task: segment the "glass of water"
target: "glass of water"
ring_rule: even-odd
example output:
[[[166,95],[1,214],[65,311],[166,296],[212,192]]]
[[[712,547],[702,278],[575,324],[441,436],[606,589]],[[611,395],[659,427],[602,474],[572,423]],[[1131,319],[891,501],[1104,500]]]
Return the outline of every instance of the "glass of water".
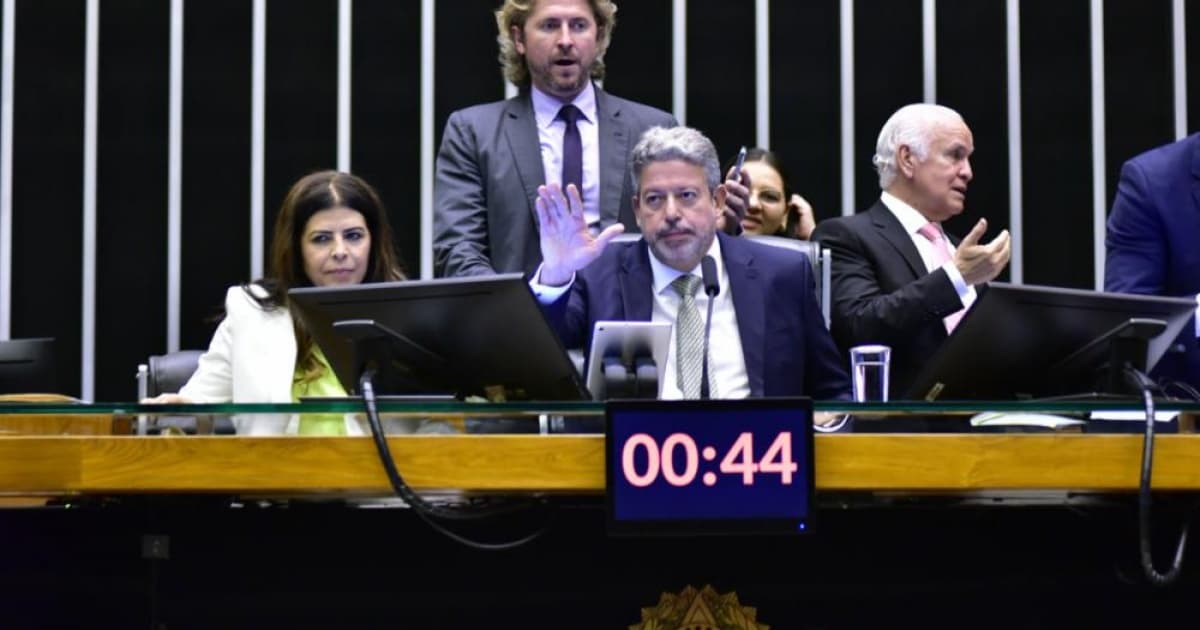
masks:
[[[889,381],[890,347],[883,345],[860,345],[850,349],[853,400],[857,402],[886,402],[888,398]]]

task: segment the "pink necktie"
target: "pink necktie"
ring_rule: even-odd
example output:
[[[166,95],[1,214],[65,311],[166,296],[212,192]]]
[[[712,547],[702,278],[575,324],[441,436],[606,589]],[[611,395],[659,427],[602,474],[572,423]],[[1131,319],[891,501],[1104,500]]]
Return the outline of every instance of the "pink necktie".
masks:
[[[939,268],[952,260],[949,247],[939,226],[935,223],[930,222],[922,226],[917,232],[932,243],[934,251],[935,263]],[[967,310],[964,308],[944,318],[944,323],[948,333],[952,332]]]

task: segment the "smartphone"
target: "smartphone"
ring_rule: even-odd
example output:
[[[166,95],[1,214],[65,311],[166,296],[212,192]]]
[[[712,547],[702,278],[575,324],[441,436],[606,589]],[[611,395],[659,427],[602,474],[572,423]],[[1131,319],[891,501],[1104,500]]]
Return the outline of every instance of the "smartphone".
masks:
[[[733,177],[739,184],[742,183],[742,168],[744,164],[747,152],[747,148],[743,145],[739,150],[733,169]]]

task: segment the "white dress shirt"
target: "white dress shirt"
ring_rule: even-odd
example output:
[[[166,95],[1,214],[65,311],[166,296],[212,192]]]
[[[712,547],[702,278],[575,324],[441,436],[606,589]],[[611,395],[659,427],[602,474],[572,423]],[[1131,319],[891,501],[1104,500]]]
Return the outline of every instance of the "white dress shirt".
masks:
[[[894,215],[899,221],[917,249],[929,273],[937,269],[940,256],[936,253],[933,242],[919,233],[920,228],[931,222],[910,205],[885,191],[881,195],[881,201]],[[967,284],[952,260],[939,266],[945,270],[962,302],[964,308],[969,308],[978,296],[973,286]],[[952,257],[956,248],[945,235],[943,239]]]
[[[719,240],[714,238],[708,254],[714,258],[718,272],[720,291],[714,298],[709,354],[713,379],[714,398],[731,399],[749,397],[750,389],[728,274],[723,262]],[[672,323],[672,339],[667,356],[667,369],[658,371],[662,380],[661,399],[682,399],[682,392],[678,384],[677,348],[674,325],[681,299],[670,284],[683,273],[665,265],[650,252],[649,258],[652,271],[654,298],[651,321]],[[709,298],[701,286],[695,299],[702,321],[706,321]],[[699,265],[691,271],[691,275],[702,277]]]
[[[580,134],[582,153],[582,187],[581,194],[584,206],[584,217],[589,226],[600,220],[599,196],[599,142],[598,119],[594,86],[589,80],[584,90],[571,101],[583,114],[575,121]],[[567,122],[556,118],[565,103],[532,87],[531,92],[545,176],[545,183],[562,185],[563,143]]]
[[[721,290],[714,299],[709,353],[715,398],[729,399],[746,398],[750,395],[750,388],[728,273],[724,265],[719,240],[715,238],[708,254],[715,259]],[[681,298],[671,286],[673,280],[684,274],[663,264],[650,251],[649,258],[651,267],[654,299],[651,317],[652,322],[667,322],[672,324],[671,338],[665,366],[659,366],[662,399],[682,399],[682,392],[678,384],[675,333],[674,326]],[[530,287],[539,301],[544,304],[552,303],[564,293],[574,281],[560,287],[540,285],[540,267],[530,281]],[[702,321],[706,321],[709,298],[701,286],[695,299]],[[699,265],[690,274],[702,277]]]

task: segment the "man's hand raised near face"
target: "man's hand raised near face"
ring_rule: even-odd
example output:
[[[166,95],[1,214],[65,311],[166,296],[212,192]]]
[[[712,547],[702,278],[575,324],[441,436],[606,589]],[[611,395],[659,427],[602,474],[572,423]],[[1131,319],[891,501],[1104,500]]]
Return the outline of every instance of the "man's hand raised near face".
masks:
[[[987,230],[987,219],[980,219],[971,231],[959,244],[956,250],[953,261],[968,286],[992,281],[1009,262],[1011,254],[1011,239],[1008,231],[1004,230],[986,245],[979,244],[979,240]]]
[[[565,196],[557,184],[539,186],[535,204],[539,225],[540,244],[543,261],[538,283],[549,286],[560,286],[568,283],[575,272],[585,267],[598,257],[610,241],[624,231],[624,226],[618,223],[608,227],[596,236],[592,236],[583,215],[583,204],[575,184],[568,184]]]

